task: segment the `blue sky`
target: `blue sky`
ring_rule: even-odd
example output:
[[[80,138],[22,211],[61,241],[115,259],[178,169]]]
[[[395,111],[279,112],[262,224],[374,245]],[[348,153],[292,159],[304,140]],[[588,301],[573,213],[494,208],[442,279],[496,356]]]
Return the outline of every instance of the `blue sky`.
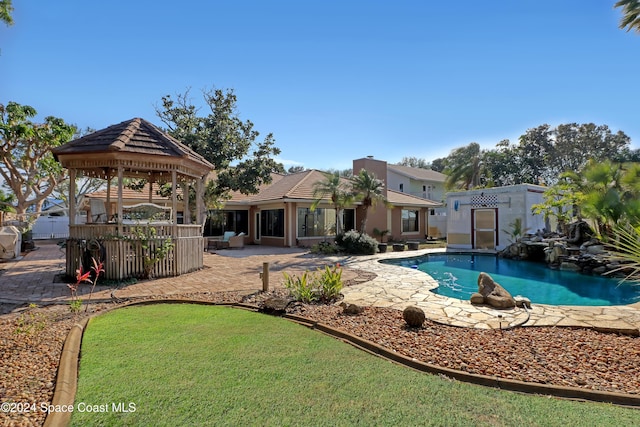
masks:
[[[52,114],[80,127],[98,129],[138,116],[160,125],[154,110],[163,95],[181,93],[190,88],[194,103],[201,106],[201,89],[233,88],[237,95],[240,118],[251,120],[262,135],[273,132],[285,166],[302,165],[308,168],[349,168],[353,159],[370,155],[393,163],[408,155],[431,160],[448,155],[452,149],[476,142],[489,149],[504,138],[514,141],[529,128],[571,122],[605,124],[630,136],[634,149],[640,146],[640,120],[638,112],[640,61],[640,35],[618,29],[620,11],[613,8],[614,0],[541,0],[431,1],[423,0],[373,1],[161,1],[14,1],[14,26],[0,25],[0,103],[14,101],[35,107],[42,117]]]

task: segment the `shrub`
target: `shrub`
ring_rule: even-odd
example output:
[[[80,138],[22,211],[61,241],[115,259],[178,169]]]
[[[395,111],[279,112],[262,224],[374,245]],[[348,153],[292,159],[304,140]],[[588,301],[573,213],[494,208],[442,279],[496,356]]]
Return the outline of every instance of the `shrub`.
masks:
[[[310,250],[311,253],[318,254],[330,255],[335,254],[339,252],[339,247],[335,243],[329,242],[320,242],[320,243],[313,245]]]
[[[343,271],[336,266],[332,269],[326,266],[319,280],[321,285],[321,299],[326,302],[329,302],[337,299],[340,295],[343,285],[341,277]]]
[[[372,237],[366,234],[361,234],[355,230],[351,230],[337,237],[337,243],[347,254],[359,254],[368,255],[375,254],[377,250],[378,242]]]
[[[326,266],[324,270],[320,269],[314,273],[306,271],[299,277],[283,273],[284,277],[284,285],[289,291],[295,300],[307,303],[311,303],[320,301],[327,303],[336,300],[339,296],[343,286],[341,275],[342,271],[337,264],[332,268]]]
[[[309,276],[309,272],[305,271],[302,276],[299,277],[290,275],[285,272],[283,273],[284,277],[284,286],[291,293],[295,300],[307,303],[317,300],[317,295],[314,289],[314,278]]]

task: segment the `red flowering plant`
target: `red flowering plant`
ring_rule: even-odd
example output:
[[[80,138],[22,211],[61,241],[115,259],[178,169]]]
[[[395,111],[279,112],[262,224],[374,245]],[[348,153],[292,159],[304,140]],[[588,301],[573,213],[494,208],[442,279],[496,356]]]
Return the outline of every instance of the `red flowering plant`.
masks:
[[[83,272],[82,264],[76,272],[76,283],[66,285],[70,288],[72,300],[70,304],[70,308],[73,313],[77,312],[81,309],[82,301],[78,296],[78,289],[80,284],[87,282],[91,284],[91,289],[85,312],[88,312],[88,306],[99,277],[104,271],[104,265],[102,261],[98,262],[95,258],[92,258],[93,264],[92,269],[95,277],[92,280],[92,271]]]

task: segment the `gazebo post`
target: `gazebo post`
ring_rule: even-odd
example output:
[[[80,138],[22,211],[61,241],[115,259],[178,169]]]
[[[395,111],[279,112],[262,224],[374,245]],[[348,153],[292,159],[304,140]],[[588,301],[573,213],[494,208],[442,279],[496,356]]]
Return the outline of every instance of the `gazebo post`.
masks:
[[[118,165],[118,194],[117,207],[118,229],[118,235],[123,236],[123,220],[122,222],[123,216],[123,169],[122,165]]]
[[[188,182],[183,180],[181,182],[181,186],[183,194],[184,211],[183,212],[184,217],[183,218],[183,224],[191,224],[191,216],[189,202],[189,190],[190,186]]]
[[[198,177],[196,181],[196,223],[200,225],[204,224],[204,219],[202,216],[203,211],[202,207],[203,193],[203,178]]]
[[[175,238],[177,234],[177,173],[175,169],[172,172],[172,209],[174,218],[173,221],[173,227],[172,234]]]
[[[106,171],[107,187],[106,204],[107,218],[107,222],[111,218],[113,214],[111,210],[111,193],[110,195],[111,189],[111,170],[109,167]]]
[[[76,178],[77,172],[74,168],[69,170],[69,178],[70,182],[69,189],[69,194],[68,198],[69,202],[69,225],[76,225],[76,196],[75,198],[76,190]]]

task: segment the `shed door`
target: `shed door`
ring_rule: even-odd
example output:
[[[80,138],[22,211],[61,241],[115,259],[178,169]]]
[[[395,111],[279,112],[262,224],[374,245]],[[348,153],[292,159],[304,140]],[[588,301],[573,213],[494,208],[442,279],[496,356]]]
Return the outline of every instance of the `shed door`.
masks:
[[[474,240],[473,245],[473,249],[495,249],[497,241],[497,234],[496,209],[475,209],[473,212],[473,224],[474,228],[473,233]]]

